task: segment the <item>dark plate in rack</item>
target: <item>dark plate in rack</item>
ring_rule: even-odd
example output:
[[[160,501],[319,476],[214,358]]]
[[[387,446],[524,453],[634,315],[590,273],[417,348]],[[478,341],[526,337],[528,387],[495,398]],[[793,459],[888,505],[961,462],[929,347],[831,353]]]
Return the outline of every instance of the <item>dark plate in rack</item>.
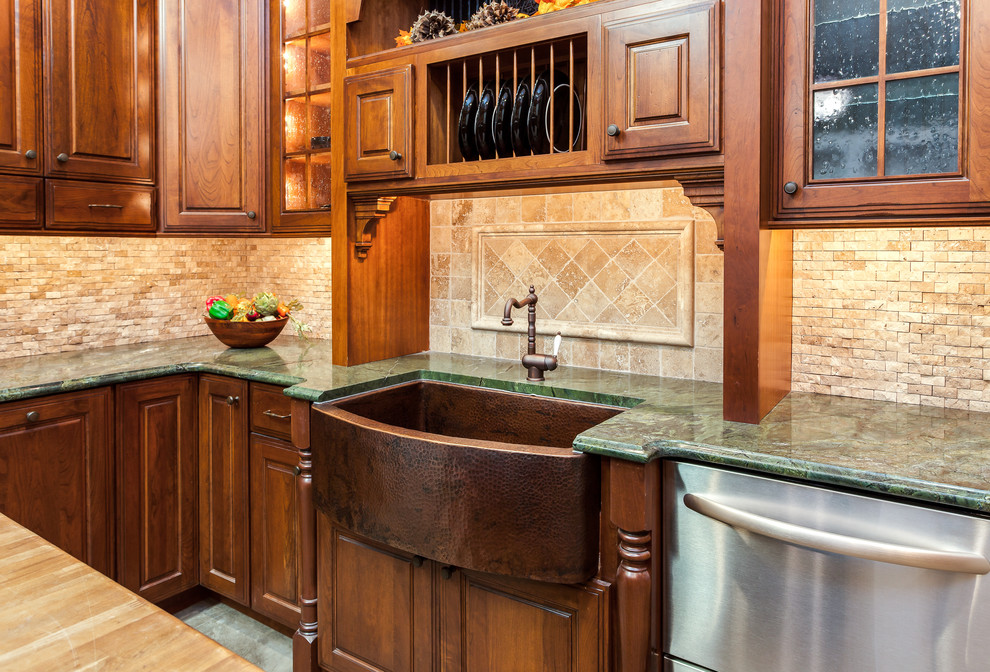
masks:
[[[513,104],[512,85],[506,81],[501,84],[497,100],[493,122],[493,131],[497,153],[500,158],[513,157],[511,123]]]
[[[478,154],[481,159],[492,159],[496,157],[496,147],[493,127],[496,103],[496,99],[493,82],[486,82],[480,94],[475,124],[475,137]]]
[[[530,89],[528,76],[522,76],[519,82],[512,107],[510,122],[510,135],[512,148],[517,156],[528,156],[531,152],[528,136],[528,117],[530,106]]]
[[[478,108],[478,93],[476,84],[471,84],[464,98],[460,112],[458,124],[458,142],[461,153],[465,160],[471,161],[478,158],[478,150],[476,144],[475,124]]]

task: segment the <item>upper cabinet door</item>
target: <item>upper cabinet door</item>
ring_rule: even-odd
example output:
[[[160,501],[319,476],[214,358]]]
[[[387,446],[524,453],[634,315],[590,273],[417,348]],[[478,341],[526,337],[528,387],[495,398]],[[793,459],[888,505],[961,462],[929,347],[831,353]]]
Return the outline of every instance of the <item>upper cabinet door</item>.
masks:
[[[411,177],[413,141],[410,115],[412,110],[412,64],[397,68],[351,77],[345,80],[345,97],[347,108],[347,129],[345,164],[345,172],[347,180],[361,180]]]
[[[153,176],[154,110],[154,3],[150,0],[48,0],[49,58],[46,88],[48,137],[46,163],[51,176],[140,181],[151,181]]]
[[[667,8],[658,13],[628,17],[620,16],[604,23],[606,79],[604,131],[605,137],[604,158],[627,158],[718,150],[720,143],[719,121],[721,28],[719,6],[715,0],[702,0],[701,2],[661,3]]]
[[[880,217],[887,219],[971,215],[990,212],[990,125],[986,120],[990,96],[990,3],[978,0],[785,0],[779,83],[779,154],[772,193],[778,219],[844,220]]]
[[[267,208],[265,194],[265,22],[266,3],[243,0],[162,0],[161,54],[163,146],[163,170],[164,230],[170,232],[265,232],[264,212]]]
[[[0,171],[40,175],[42,171],[44,150],[42,143],[41,100],[41,4],[39,0],[0,0]]]

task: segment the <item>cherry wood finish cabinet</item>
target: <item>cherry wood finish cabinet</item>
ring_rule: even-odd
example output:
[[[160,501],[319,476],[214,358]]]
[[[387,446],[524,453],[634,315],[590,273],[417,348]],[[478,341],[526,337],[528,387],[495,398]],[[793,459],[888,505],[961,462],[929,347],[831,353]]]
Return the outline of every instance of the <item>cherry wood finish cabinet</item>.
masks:
[[[175,595],[199,584],[198,521],[196,378],[190,374],[124,384],[116,387],[117,530],[118,582],[152,602]]]
[[[523,669],[593,672],[607,668],[608,585],[596,582],[575,586],[542,583],[487,574],[450,567],[379,544],[335,526],[324,515],[319,515],[320,664],[323,669],[338,672],[445,670],[483,670],[508,672]]]
[[[112,438],[111,418],[112,410],[110,388],[98,388],[92,390],[4,404],[0,408],[0,512],[98,570],[112,577],[114,573]]]
[[[0,16],[5,17],[0,23],[0,171],[34,175],[42,175],[44,153],[41,96],[42,84],[42,26],[41,3],[37,0],[0,0]]]
[[[205,587],[247,606],[250,600],[249,551],[250,527],[249,506],[248,419],[248,385],[245,381],[205,374],[199,380],[199,514],[200,582]]]
[[[267,59],[266,43],[267,3],[244,0],[218,0],[214,2],[187,2],[183,0],[161,0],[160,59],[162,140],[160,185],[163,191],[164,233],[262,233],[266,231],[266,150],[265,115]]]
[[[413,148],[411,114],[413,109],[412,88],[413,66],[406,65],[394,69],[351,77],[345,80],[345,94],[350,131],[347,137],[345,160],[345,176],[350,180],[412,177]]]
[[[6,230],[21,231],[40,231],[44,225],[44,181],[40,178],[0,175],[0,231]]]

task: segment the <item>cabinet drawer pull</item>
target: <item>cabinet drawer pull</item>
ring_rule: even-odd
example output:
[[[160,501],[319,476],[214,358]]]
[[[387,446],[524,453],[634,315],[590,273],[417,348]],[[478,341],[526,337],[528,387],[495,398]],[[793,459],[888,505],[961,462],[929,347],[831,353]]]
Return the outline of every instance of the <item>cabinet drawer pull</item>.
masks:
[[[40,420],[40,414],[36,411],[31,411],[26,413],[26,421],[30,423],[36,422]]]
[[[65,153],[61,153],[56,156],[57,161],[61,163],[65,163],[69,160],[69,156]]]
[[[237,405],[239,402],[239,396],[228,396],[226,399],[226,403],[231,406]]]
[[[249,211],[246,213],[248,218],[253,220],[256,219],[257,215],[255,211]]]
[[[112,204],[88,204],[88,208],[93,208],[116,209],[123,209],[124,206],[120,205]]]
[[[615,124],[610,124],[607,128],[607,135],[611,137],[617,137],[621,131],[619,127]]]
[[[394,161],[398,161],[402,158],[402,154],[396,150],[392,150],[389,155],[389,158]]]
[[[279,420],[283,420],[291,418],[291,413],[287,414],[278,414],[271,410],[263,410],[263,415]]]
[[[36,150],[30,149],[32,150],[27,150],[25,153],[25,157],[30,160],[36,159],[37,155],[37,154]]]

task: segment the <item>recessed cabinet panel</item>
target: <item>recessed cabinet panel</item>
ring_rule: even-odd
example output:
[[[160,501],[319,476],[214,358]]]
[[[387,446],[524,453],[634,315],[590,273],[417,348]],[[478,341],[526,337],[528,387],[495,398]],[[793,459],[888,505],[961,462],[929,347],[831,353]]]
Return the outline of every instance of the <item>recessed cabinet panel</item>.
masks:
[[[153,178],[154,113],[154,3],[149,0],[48,0],[50,41],[47,46],[50,56],[46,89],[48,142],[46,148],[49,174],[68,177],[149,181]]]
[[[41,3],[34,0],[0,0],[0,170],[29,174],[41,174],[43,162],[41,111]],[[7,219],[0,208],[0,217]]]
[[[43,182],[41,178],[7,176],[0,176],[0,230],[8,229],[21,230],[41,230],[44,221],[43,212],[44,195],[43,188]]]
[[[134,185],[113,185],[63,180],[47,180],[47,229],[62,231],[85,231],[115,233],[140,232],[152,233],[155,229],[155,188]]]
[[[356,180],[411,177],[413,142],[411,125],[412,97],[412,65],[398,68],[349,78],[345,82],[345,97],[348,107],[348,123],[351,130],[347,137],[347,147],[345,157],[345,170],[347,179]]]
[[[605,158],[627,158],[717,150],[719,146],[720,11],[715,1],[680,3],[660,13],[613,20],[604,23],[606,76],[605,107]]]

